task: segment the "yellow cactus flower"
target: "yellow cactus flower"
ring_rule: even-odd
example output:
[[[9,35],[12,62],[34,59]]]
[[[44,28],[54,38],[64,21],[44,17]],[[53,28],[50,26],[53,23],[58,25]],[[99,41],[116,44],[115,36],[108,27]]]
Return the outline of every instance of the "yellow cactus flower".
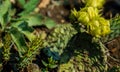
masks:
[[[99,19],[91,21],[90,21],[88,26],[90,26],[87,28],[87,32],[93,36],[98,37],[104,36],[110,33],[110,29],[109,22],[110,21],[106,20],[103,18],[104,20],[103,19],[103,23],[101,19],[101,22]],[[104,24],[104,22],[105,22],[105,23]]]
[[[90,30],[95,30],[93,29],[99,28],[100,25],[99,22],[100,21],[94,20],[90,22],[89,21]]]
[[[99,29],[96,28],[95,29],[90,31],[90,34],[95,37],[99,37],[97,38],[101,37],[101,29],[97,28]]]
[[[98,19],[100,23],[104,26],[109,26],[110,28],[110,24],[109,20],[104,19],[103,17],[99,17]]]
[[[87,0],[86,2],[86,6],[90,6],[94,7],[101,8],[105,2],[105,0]]]
[[[74,18],[78,19],[76,20],[81,23],[87,27],[86,32],[90,34],[95,37],[99,37],[104,36],[110,33],[110,22],[104,18],[100,16],[98,8],[99,9],[104,4],[105,0],[86,0],[87,4],[86,2],[86,7],[81,9],[82,10],[78,11],[74,10],[76,9],[72,10],[72,16],[73,14]]]
[[[110,28],[107,26],[103,26],[102,29],[102,36],[104,36],[110,33]]]
[[[89,18],[92,19],[100,15],[97,14],[99,13],[97,9],[98,8],[91,7],[87,7],[87,11],[89,15]]]
[[[101,17],[100,16],[99,21],[100,23],[102,27],[101,26],[102,30],[102,35],[105,36],[105,35],[110,33],[110,22],[107,20]]]
[[[95,20],[94,20],[90,22],[89,23],[89,29],[87,29],[89,34],[91,34],[91,35],[96,37],[100,37],[101,33],[100,25],[99,21]]]
[[[87,12],[90,19],[92,19],[99,16],[99,12],[97,8],[93,7],[89,6],[91,7],[86,7],[80,10],[80,12]],[[78,11],[78,13],[79,13],[79,12]]]
[[[88,13],[86,12],[78,12],[78,17],[79,15],[78,20],[78,21],[86,25],[90,20],[89,19]]]

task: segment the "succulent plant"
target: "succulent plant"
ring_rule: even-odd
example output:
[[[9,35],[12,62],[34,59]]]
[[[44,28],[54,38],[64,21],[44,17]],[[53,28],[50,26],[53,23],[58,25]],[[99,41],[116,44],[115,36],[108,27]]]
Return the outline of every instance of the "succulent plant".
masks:
[[[56,26],[56,27],[50,34],[47,38],[45,44],[44,43],[45,47],[49,47],[52,51],[59,52],[59,55],[62,55],[60,54],[64,51],[63,50],[66,46],[68,42],[74,34],[78,33],[77,32],[72,26],[71,24],[62,24],[64,25],[60,25]]]
[[[106,59],[105,50],[104,46],[100,43],[93,43],[89,40],[91,39],[86,39],[86,36],[90,37],[88,35],[88,34],[85,36],[84,34],[83,36],[78,34],[77,35],[76,34],[72,40],[71,40],[69,45],[68,46],[65,50],[65,52],[61,55],[61,59],[59,68],[58,72],[83,72],[81,71],[90,72],[102,72],[107,71],[108,67],[107,69],[107,63],[106,65],[107,60]]]

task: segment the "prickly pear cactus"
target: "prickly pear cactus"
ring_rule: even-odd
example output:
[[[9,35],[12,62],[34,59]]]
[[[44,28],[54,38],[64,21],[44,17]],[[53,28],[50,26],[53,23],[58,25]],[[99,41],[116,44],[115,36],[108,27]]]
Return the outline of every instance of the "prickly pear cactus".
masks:
[[[58,67],[58,64],[60,60],[61,56],[61,55],[64,51],[64,50],[66,47],[69,41],[72,37],[72,36],[76,34],[77,32],[72,26],[71,24],[63,24],[61,25],[57,25],[53,31],[49,34],[47,38],[44,42],[44,46],[43,50],[42,50],[45,56],[44,55],[44,59],[42,59],[42,61],[43,65],[47,68],[45,69],[54,68]],[[49,62],[49,58],[52,58],[52,61],[57,61],[54,63]]]
[[[66,48],[61,56],[60,64],[58,72],[106,72],[107,70],[107,63],[106,65],[107,59],[105,58],[107,58],[105,54],[105,49],[101,43],[92,43],[90,39],[87,39],[86,40],[86,36],[88,36],[88,38],[91,38],[86,34],[76,34],[71,40],[69,44]]]
[[[52,51],[59,52],[60,55],[63,51],[63,50],[66,46],[68,42],[74,34],[78,33],[77,32],[72,26],[71,24],[62,24],[64,25],[59,25],[55,28],[53,32],[51,32],[51,33],[48,37],[45,43],[45,46],[51,48]]]
[[[107,70],[105,55],[103,45],[102,47],[98,41],[98,43],[94,43],[90,42],[93,41],[90,39],[92,39],[91,35],[90,35],[86,33],[80,33],[82,34],[77,33],[77,31],[73,28],[71,24],[67,24],[63,25],[58,25],[50,35],[48,35],[47,39],[44,45],[46,46],[44,47],[50,48],[50,50],[54,52],[54,51],[59,53],[60,58],[59,61],[60,65],[58,65],[58,72],[80,72],[84,71],[93,72],[103,72]],[[52,53],[48,53],[49,55]],[[52,58],[56,58],[58,57],[54,57]]]

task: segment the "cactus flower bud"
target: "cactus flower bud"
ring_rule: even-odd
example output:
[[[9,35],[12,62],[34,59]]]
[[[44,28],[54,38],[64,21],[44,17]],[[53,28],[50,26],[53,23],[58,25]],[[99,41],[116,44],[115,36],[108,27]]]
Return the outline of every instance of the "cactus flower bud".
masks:
[[[105,2],[105,0],[87,0],[86,2],[86,6],[90,6],[94,7],[101,8]]]
[[[89,17],[87,12],[80,12],[79,11],[78,16],[79,14],[78,21],[86,25],[89,21]]]
[[[100,37],[101,33],[100,25],[99,21],[95,20],[94,20],[90,22],[89,25],[89,29],[87,29],[89,34],[91,34],[91,35],[96,37]]]
[[[100,15],[97,14],[99,13],[97,9],[98,8],[91,7],[87,7],[87,11],[89,15],[90,20],[91,19],[95,19],[94,18]]]

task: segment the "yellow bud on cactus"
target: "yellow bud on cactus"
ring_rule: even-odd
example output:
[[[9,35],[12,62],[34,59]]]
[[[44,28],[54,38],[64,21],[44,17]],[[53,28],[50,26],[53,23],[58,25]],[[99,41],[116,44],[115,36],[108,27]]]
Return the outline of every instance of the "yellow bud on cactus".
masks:
[[[90,34],[95,37],[101,37],[101,29],[97,28],[99,29],[96,28],[95,29],[90,31]]]
[[[81,8],[80,12],[87,12],[90,19],[93,20],[91,19],[95,18],[99,16],[99,12],[97,8],[93,7],[86,7],[82,9]]]
[[[83,24],[83,25],[87,27],[88,28],[85,28],[87,33],[88,33],[95,37],[99,37],[104,36],[110,33],[110,24],[109,20],[107,20],[104,18],[100,16],[99,11],[98,9],[102,7],[105,1],[106,0],[85,0],[86,4],[85,8],[83,8],[79,11],[76,11],[75,9],[71,11],[72,13],[71,12],[73,20],[75,17],[75,21],[76,19],[78,23],[79,22]]]
[[[98,19],[100,23],[104,26],[109,26],[110,28],[110,24],[109,20],[107,20],[101,17],[98,18]]]
[[[78,20],[78,21],[86,25],[89,21],[89,17],[87,12],[78,12],[78,17],[79,15]]]
[[[98,8],[91,7],[87,7],[87,11],[89,15],[89,18],[92,19],[100,15],[97,14],[99,13],[97,9]]]
[[[86,2],[86,6],[90,6],[94,7],[101,8],[105,2],[105,0],[87,0]]]
[[[99,28],[100,26],[100,25],[99,21],[95,20],[94,20],[90,22],[89,21],[89,25],[95,28]]]
[[[110,33],[110,28],[107,26],[103,26],[102,29],[102,36],[104,36]]]
[[[100,25],[99,21],[95,20],[94,20],[90,22],[89,25],[89,29],[87,29],[89,34],[91,34],[91,35],[96,37],[100,37],[101,33]]]
[[[105,19],[100,17],[99,20],[99,21],[101,25],[102,31],[102,35],[105,36],[105,35],[110,33],[110,22],[109,21]]]

